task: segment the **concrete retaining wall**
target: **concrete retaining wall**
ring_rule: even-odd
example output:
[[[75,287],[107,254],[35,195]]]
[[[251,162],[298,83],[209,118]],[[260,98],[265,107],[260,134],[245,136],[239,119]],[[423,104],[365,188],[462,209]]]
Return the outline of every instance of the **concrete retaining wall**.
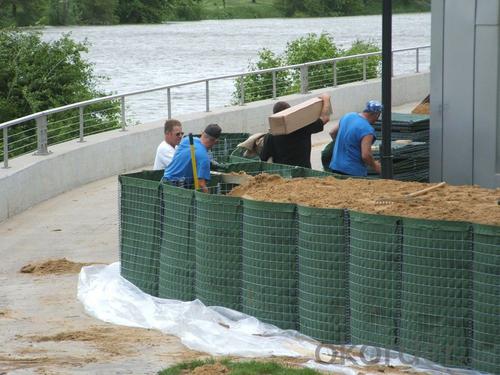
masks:
[[[34,205],[69,190],[90,182],[153,164],[156,148],[163,138],[163,120],[130,127],[124,132],[117,130],[87,137],[84,143],[73,141],[48,147],[52,154],[45,156],[26,155],[9,160],[10,169],[0,169],[0,222]],[[222,126],[224,132],[246,132],[250,133],[268,131],[267,118],[276,100],[266,100],[240,106],[215,109],[208,113],[204,112],[178,116],[182,123],[185,132],[199,133],[207,124],[215,122]],[[331,94],[334,120],[349,111],[360,111],[368,99],[380,99],[381,91],[380,80],[371,80],[318,91],[303,95],[292,95],[281,99],[293,105],[315,96],[322,92]],[[393,78],[393,106],[421,100],[429,93],[429,72]]]

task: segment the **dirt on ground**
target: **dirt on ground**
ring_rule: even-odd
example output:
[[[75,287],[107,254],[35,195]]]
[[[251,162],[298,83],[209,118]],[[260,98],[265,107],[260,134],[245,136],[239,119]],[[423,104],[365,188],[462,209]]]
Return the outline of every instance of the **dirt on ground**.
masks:
[[[27,336],[23,338],[30,342],[40,343],[47,342],[86,342],[93,346],[101,352],[113,356],[118,356],[134,354],[137,343],[149,347],[162,346],[169,337],[159,331],[140,328],[113,326],[92,326],[84,330],[63,331],[50,336],[38,335]]]
[[[227,367],[222,364],[218,362],[217,362],[213,364],[207,364],[186,372],[183,372],[183,374],[198,375],[213,375],[228,374],[231,372],[230,371]]]
[[[451,221],[463,221],[491,225],[500,226],[500,189],[487,189],[469,185],[459,186],[445,185],[427,193],[412,198],[405,195],[436,185],[425,183],[396,181],[392,180],[346,179],[339,179],[331,177],[321,178],[306,178],[284,179],[276,175],[261,174],[247,180],[247,182],[233,189],[229,195],[262,201],[290,203],[314,207],[348,209],[360,212],[394,216]],[[387,204],[379,204],[380,199]]]
[[[81,330],[72,330],[62,331],[53,335],[16,335],[16,340],[19,345],[17,350],[7,356],[0,355],[0,369],[12,371],[20,369],[37,368],[37,372],[54,374],[49,369],[53,367],[70,367],[77,368],[86,364],[99,363],[105,363],[123,358],[132,358],[138,356],[143,351],[156,354],[158,358],[164,357],[173,358],[180,362],[203,358],[206,354],[186,349],[172,353],[164,349],[173,346],[178,346],[176,337],[168,335],[156,330],[108,325],[110,326],[91,326]],[[54,353],[54,347],[65,348],[60,352]],[[64,355],[71,352],[75,355]],[[82,349],[89,347],[94,350]]]
[[[4,310],[0,310],[0,319],[11,319],[12,317],[12,313],[11,311],[7,309],[2,309]]]
[[[97,263],[82,263],[74,262],[70,261],[65,258],[61,258],[63,259],[58,259],[45,261],[37,263],[30,263],[22,267],[19,272],[22,273],[28,273],[36,275],[63,274],[68,274],[79,273],[82,267]]]

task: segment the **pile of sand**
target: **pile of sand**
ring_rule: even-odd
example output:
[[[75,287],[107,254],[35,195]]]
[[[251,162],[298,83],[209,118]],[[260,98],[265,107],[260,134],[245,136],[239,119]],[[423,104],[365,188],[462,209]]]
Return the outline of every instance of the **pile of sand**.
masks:
[[[20,269],[20,273],[28,273],[37,275],[60,274],[64,274],[79,273],[82,267],[90,265],[96,263],[79,263],[70,261],[65,258],[60,259],[50,260],[39,263],[31,263],[24,266]]]
[[[375,204],[376,200],[381,197],[403,197],[407,194],[432,186],[432,184],[413,182],[404,182],[392,180],[338,179],[332,177],[322,178],[306,178],[284,179],[276,175],[261,174],[251,178],[245,183],[233,189],[229,195],[262,201],[293,203],[307,206],[327,208],[345,208],[359,212],[427,219],[470,222],[500,226],[500,206],[497,202],[500,198],[500,189],[487,189],[476,186],[457,186],[447,185],[410,200],[384,205]]]

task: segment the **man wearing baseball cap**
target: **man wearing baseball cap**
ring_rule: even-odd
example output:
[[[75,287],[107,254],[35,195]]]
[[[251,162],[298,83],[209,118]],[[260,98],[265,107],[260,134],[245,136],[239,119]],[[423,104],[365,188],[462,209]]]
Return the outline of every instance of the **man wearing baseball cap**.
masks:
[[[381,173],[381,164],[373,158],[371,147],[376,138],[374,129],[372,125],[378,120],[383,109],[382,103],[375,100],[371,100],[366,103],[366,106],[362,113],[351,112],[345,115],[340,119],[339,123],[332,128],[330,135],[335,142],[332,159],[330,163],[329,168],[335,173],[354,176],[367,176],[367,166],[372,167],[377,173]]]
[[[200,137],[193,137],[193,141],[195,149],[195,155],[199,185],[202,191],[208,192],[207,183],[210,179],[210,158],[208,152],[218,141],[222,131],[219,125],[215,124],[209,124],[205,129]],[[177,148],[172,161],[165,170],[163,181],[170,184],[187,188],[192,188],[194,183],[193,172],[191,162],[191,156],[189,138],[185,136]]]

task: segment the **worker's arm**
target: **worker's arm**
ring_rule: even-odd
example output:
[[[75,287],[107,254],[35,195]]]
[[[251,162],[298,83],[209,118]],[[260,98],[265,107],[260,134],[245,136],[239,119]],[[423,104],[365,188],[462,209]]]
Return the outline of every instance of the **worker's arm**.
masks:
[[[330,119],[329,114],[330,116],[330,95],[326,94],[322,94],[320,97],[323,101],[323,106],[320,114],[320,118],[323,122],[323,124],[326,124]]]
[[[361,150],[362,156],[361,154],[362,159],[365,164],[365,165],[370,166],[379,174],[381,173],[381,167],[380,163],[373,158],[373,156],[371,148],[372,145],[374,140],[374,136],[370,134],[363,137],[361,141]]]
[[[260,153],[259,156],[262,161],[268,161],[270,157],[271,159],[273,156],[273,146],[272,142],[273,142],[272,138],[273,136],[269,133],[264,136],[263,141],[263,145]]]
[[[339,123],[335,123],[332,128],[329,132],[329,134],[332,140],[335,140],[339,130]]]
[[[207,187],[206,180],[201,178],[198,179],[200,189],[205,193],[208,193],[208,189]]]

